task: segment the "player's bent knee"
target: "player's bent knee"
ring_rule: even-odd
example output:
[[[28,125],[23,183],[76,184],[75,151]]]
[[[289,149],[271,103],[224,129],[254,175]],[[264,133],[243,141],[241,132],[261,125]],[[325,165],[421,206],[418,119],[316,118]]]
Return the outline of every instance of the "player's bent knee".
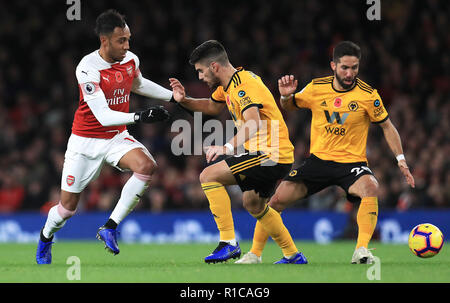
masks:
[[[362,198],[369,197],[377,197],[379,193],[379,187],[377,182],[372,180],[369,180],[371,181],[365,183],[364,185],[360,187],[358,191],[356,191],[356,195]]]
[[[373,176],[369,176],[369,177],[365,183],[364,190],[364,195],[368,197],[374,197],[378,196],[379,190],[379,186],[377,181]]]
[[[199,179],[200,183],[215,182],[216,180],[216,178],[215,178],[212,170],[208,167],[206,167],[200,174]]]
[[[379,193],[379,186],[377,181],[374,176],[370,175],[364,175],[359,179],[349,188],[348,192],[353,195],[357,196],[361,198],[370,197],[377,197]]]
[[[264,210],[264,204],[257,203],[254,201],[244,201],[243,204],[243,206],[250,214],[255,215],[259,214],[260,213]]]
[[[378,196],[379,190],[379,186],[377,182],[375,181],[371,181],[373,182],[368,182],[367,186],[366,187],[366,195],[370,197],[374,197]]]
[[[157,169],[157,164],[153,161],[151,159],[147,158],[147,159],[144,160],[144,159],[138,161],[137,168],[133,172],[141,175],[148,175],[150,176],[154,174]]]
[[[287,206],[287,205],[280,200],[280,196],[277,194],[275,194],[270,200],[268,204],[270,204],[268,205],[277,211],[280,212],[284,210]]]
[[[276,192],[271,198],[269,202],[269,206],[276,210],[276,211],[281,212],[285,210],[287,208],[294,202],[300,199],[305,196],[306,196],[306,190],[304,193],[298,194],[289,192],[289,194],[281,191],[280,192]]]
[[[243,198],[243,206],[250,214],[255,215],[259,214],[263,211],[265,207],[265,203],[264,199],[262,199],[257,195],[245,195]]]
[[[61,217],[62,218],[66,220],[70,218],[74,215],[76,211],[76,206],[75,209],[71,210],[63,206],[61,200],[57,206],[57,211],[58,213]]]
[[[73,193],[62,190],[61,193],[61,199],[58,205],[58,207],[62,209],[60,210],[66,209],[66,210],[75,212],[79,201],[80,195],[80,193]]]

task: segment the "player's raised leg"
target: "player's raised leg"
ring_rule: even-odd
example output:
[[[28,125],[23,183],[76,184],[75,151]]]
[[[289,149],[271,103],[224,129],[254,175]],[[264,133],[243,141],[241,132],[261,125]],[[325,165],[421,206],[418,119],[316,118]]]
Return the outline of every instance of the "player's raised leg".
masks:
[[[136,148],[129,151],[123,155],[118,164],[121,169],[127,169],[133,171],[133,175],[129,179],[124,186],[122,190],[121,195],[115,207],[108,220],[104,225],[100,227],[97,233],[97,238],[102,241],[103,241],[107,250],[115,255],[120,252],[117,241],[118,232],[116,228],[121,222],[137,205],[142,195],[148,187],[151,177],[155,171],[157,166],[155,162],[147,152],[140,148]]]
[[[268,205],[275,210],[280,213],[290,205],[296,201],[301,199],[306,196],[307,190],[306,186],[301,182],[285,181],[284,179],[277,188],[276,191],[269,201]],[[269,235],[260,222],[257,220],[254,231],[252,246],[249,252],[245,254],[242,258],[235,262],[238,264],[256,264],[262,262],[262,253],[268,239]]]
[[[61,201],[50,209],[46,222],[40,233],[36,255],[36,262],[39,264],[51,264],[52,260],[52,255],[51,251],[53,242],[54,234],[64,226],[67,220],[75,214],[80,195],[79,193],[72,193],[62,190],[61,193]]]
[[[231,203],[230,198],[225,188],[228,185],[236,184],[235,179],[225,161],[221,161],[205,168],[200,175],[200,180],[202,188],[209,202],[210,209],[213,215],[220,234],[220,239],[219,244],[213,252],[205,258],[205,263],[211,263],[222,262],[232,258],[239,258],[241,254],[241,251],[238,243],[235,237],[234,224],[231,209]]]
[[[361,202],[357,214],[358,235],[356,247],[352,259],[352,264],[370,264],[374,261],[372,253],[368,249],[368,245],[376,228],[378,213],[378,183],[374,176],[368,174],[360,177],[349,189],[349,193],[353,195],[361,197]]]

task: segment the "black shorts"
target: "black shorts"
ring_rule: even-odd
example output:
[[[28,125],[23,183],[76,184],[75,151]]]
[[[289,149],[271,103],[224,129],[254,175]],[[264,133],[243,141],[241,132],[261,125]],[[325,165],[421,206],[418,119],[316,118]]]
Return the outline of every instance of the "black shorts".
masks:
[[[363,175],[374,175],[368,167],[366,162],[340,163],[332,161],[322,160],[314,155],[312,153],[301,165],[292,169],[284,179],[285,180],[295,182],[303,182],[307,188],[307,195],[305,198],[329,186],[337,185],[344,189],[347,195],[348,202],[357,203],[361,200],[359,197],[349,194],[348,190],[351,185]]]
[[[272,195],[277,185],[279,180],[283,179],[291,169],[292,164],[284,164],[276,163],[269,159],[266,154],[259,152],[255,154],[246,152],[246,153],[230,157],[225,160],[232,172],[239,186],[243,192],[251,190],[255,190],[256,193],[259,193],[260,197],[268,198]]]

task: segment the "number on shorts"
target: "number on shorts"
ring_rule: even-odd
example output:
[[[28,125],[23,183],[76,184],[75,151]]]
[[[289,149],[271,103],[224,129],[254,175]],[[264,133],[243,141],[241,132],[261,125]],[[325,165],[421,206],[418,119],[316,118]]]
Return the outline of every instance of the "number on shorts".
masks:
[[[356,177],[357,176],[363,172],[364,170],[370,172],[372,175],[372,171],[366,166],[363,166],[359,167],[355,167],[351,169],[351,170],[352,173],[356,173]]]

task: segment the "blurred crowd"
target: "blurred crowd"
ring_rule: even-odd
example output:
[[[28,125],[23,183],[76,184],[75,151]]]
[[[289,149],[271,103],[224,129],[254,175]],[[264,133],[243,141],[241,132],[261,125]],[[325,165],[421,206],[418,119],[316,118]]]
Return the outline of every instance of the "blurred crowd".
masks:
[[[66,16],[67,4],[63,1],[46,0],[35,2],[18,0],[3,4],[0,13],[0,122],[0,212],[12,212],[20,210],[44,210],[58,202],[64,154],[79,96],[75,73],[76,66],[83,56],[98,48],[99,42],[93,31],[96,16],[108,8],[114,8],[125,14],[132,33],[131,50],[139,56],[143,76],[168,88],[168,77],[176,77],[183,82],[192,97],[208,96],[210,90],[197,79],[195,71],[188,63],[189,55],[195,46],[208,39],[217,39],[223,43],[234,66],[240,66],[259,74],[278,100],[277,79],[284,74],[294,74],[299,80],[299,90],[313,78],[331,75],[329,63],[333,46],[340,40],[352,40],[362,47],[360,78],[378,90],[394,124],[400,133],[407,161],[415,178],[416,189],[409,188],[397,167],[380,127],[371,125],[367,149],[369,164],[380,184],[380,208],[404,210],[415,208],[442,208],[450,206],[450,124],[450,4],[446,1],[381,1],[381,21],[367,21],[365,1],[191,1],[174,0],[162,1],[81,1],[81,21],[69,21]],[[129,126],[129,131],[149,149],[157,161],[159,169],[138,208],[145,211],[158,212],[170,209],[208,209],[208,203],[200,187],[198,176],[206,164],[203,156],[174,156],[171,150],[171,141],[177,133],[171,131],[171,122],[149,125]],[[105,166],[101,175],[83,192],[79,211],[111,210],[130,174]],[[302,110],[285,114],[298,163],[308,156],[310,112]],[[298,202],[296,206],[311,209],[331,209],[345,211],[350,207],[342,190],[332,186],[316,195]],[[131,111],[145,108],[156,103],[166,106],[175,119],[185,119],[191,123],[193,118],[174,105],[131,95]],[[234,207],[241,207],[240,189],[234,186],[228,188]],[[225,111],[219,118],[224,122],[228,117]]]

